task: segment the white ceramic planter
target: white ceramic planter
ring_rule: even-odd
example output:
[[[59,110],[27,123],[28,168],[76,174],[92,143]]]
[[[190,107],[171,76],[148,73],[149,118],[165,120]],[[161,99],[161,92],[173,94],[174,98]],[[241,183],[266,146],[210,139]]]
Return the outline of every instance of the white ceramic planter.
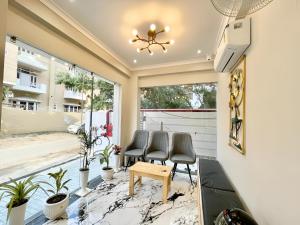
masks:
[[[115,171],[118,172],[120,168],[120,154],[114,155],[115,157]]]
[[[17,207],[12,208],[9,218],[9,225],[24,225],[25,215],[27,205],[28,201],[27,202],[22,205],[21,205]]]
[[[91,190],[87,188],[88,184],[89,170],[80,170],[80,185],[81,189],[75,193],[77,195],[81,197],[85,196],[91,192]]]
[[[83,190],[87,189],[88,181],[89,174],[89,170],[80,170],[80,181],[81,189]]]
[[[69,194],[67,194],[65,198],[61,201],[60,202],[51,204],[47,203],[48,199],[49,199],[54,196],[49,197],[45,203],[43,211],[46,218],[51,219],[49,220],[54,220],[58,218],[64,214],[67,207],[68,207],[69,203]]]
[[[113,174],[114,172],[113,168],[111,168],[109,169],[104,170],[106,169],[102,169],[103,173],[103,177],[102,175],[103,180],[107,180],[105,181],[110,180],[113,178]]]

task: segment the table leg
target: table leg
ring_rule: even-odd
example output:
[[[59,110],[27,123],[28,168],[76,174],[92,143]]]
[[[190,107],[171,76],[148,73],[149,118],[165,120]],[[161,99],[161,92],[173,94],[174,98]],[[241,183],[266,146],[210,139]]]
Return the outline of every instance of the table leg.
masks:
[[[168,192],[170,192],[171,184],[171,173],[168,178]]]
[[[163,203],[167,203],[168,194],[169,184],[168,186],[169,180],[168,182],[169,178],[167,177],[165,177],[163,181]]]
[[[142,176],[140,176],[139,175],[138,180],[139,185],[142,185]]]
[[[130,175],[129,184],[129,195],[132,196],[133,196],[134,192],[134,172],[133,171],[129,171],[129,177]]]

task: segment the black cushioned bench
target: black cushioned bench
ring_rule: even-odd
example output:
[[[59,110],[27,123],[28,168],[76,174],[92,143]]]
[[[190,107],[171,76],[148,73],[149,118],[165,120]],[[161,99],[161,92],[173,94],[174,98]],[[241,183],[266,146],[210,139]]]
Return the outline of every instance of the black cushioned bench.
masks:
[[[214,225],[214,222],[219,213],[225,209],[237,208],[244,209],[244,208],[237,194],[226,176],[224,171],[218,161],[214,160],[200,159],[199,162],[199,170],[201,190],[202,201],[203,215],[204,225]]]

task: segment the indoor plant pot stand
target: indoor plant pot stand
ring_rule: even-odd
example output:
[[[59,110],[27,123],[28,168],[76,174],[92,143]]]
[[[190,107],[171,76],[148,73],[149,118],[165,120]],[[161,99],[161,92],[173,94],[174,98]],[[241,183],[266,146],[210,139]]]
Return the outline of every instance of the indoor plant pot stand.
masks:
[[[120,162],[121,154],[114,154],[115,158],[115,170],[117,173],[120,169]]]
[[[85,196],[91,192],[91,191],[92,190],[87,187],[88,185],[89,169],[80,169],[80,188],[81,186],[80,190],[78,190],[75,194],[81,197]]]

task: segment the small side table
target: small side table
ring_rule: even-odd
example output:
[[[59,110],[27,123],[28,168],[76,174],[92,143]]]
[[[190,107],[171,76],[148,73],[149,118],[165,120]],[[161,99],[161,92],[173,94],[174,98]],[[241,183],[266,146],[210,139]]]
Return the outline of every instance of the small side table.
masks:
[[[167,203],[168,194],[170,190],[171,179],[171,175],[172,167],[163,165],[157,165],[144,162],[138,162],[129,168],[130,181],[129,179],[129,195],[133,197],[134,191],[134,184],[135,186],[134,177],[137,176],[138,178],[138,182],[141,186],[142,182],[142,177],[148,177],[153,179],[160,180],[163,182],[163,196],[162,194],[163,203]]]

